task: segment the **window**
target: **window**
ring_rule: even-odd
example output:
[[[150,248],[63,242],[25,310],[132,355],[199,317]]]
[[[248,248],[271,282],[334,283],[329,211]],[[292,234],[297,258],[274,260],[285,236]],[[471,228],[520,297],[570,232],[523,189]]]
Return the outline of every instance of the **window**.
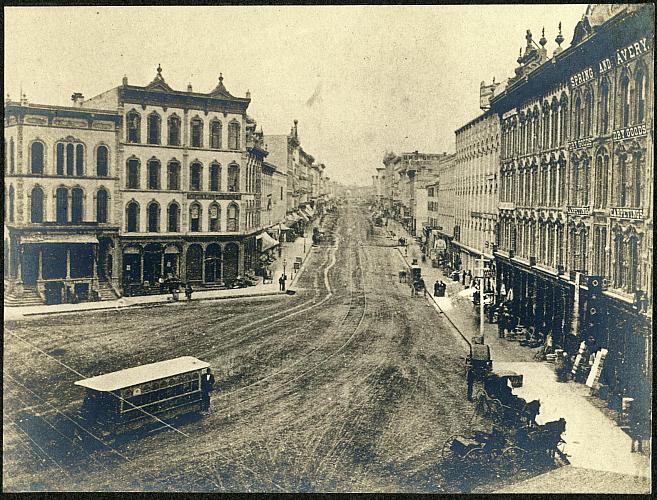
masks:
[[[564,264],[563,253],[563,249],[565,244],[564,233],[564,229],[562,224],[558,224],[556,230],[557,254],[557,263],[556,261],[557,266],[563,266]]]
[[[139,232],[139,205],[136,201],[132,201],[127,205],[126,210],[127,232]]]
[[[240,188],[239,185],[239,181],[240,169],[239,165],[233,163],[228,166],[228,192],[238,192]]]
[[[618,158],[618,184],[617,182],[618,190],[617,201],[620,207],[625,207],[627,202],[628,196],[627,188],[628,188],[627,158],[626,154],[621,153]]]
[[[148,185],[148,189],[155,190],[160,189],[160,163],[157,159],[152,159],[148,161],[147,167]]]
[[[594,230],[594,273],[602,276],[606,276],[606,228],[602,226],[596,226]]]
[[[216,232],[220,231],[220,207],[216,204],[212,204],[209,209],[209,216],[210,226],[209,231]]]
[[[549,197],[548,206],[556,206],[556,194],[557,184],[556,186],[557,178],[557,163],[551,163],[549,167]]]
[[[563,205],[566,200],[566,191],[565,193],[566,185],[566,165],[567,165],[565,160],[561,160],[558,162],[559,168],[559,176],[558,199],[558,205]]]
[[[56,223],[64,224],[68,222],[68,191],[65,187],[61,187],[56,190]]]
[[[31,174],[42,174],[44,166],[44,147],[43,143],[37,141],[31,144]]]
[[[631,293],[635,292],[637,290],[638,282],[638,268],[639,262],[638,243],[635,235],[631,235],[626,243],[627,249],[627,277],[626,281],[627,285],[627,291]]]
[[[579,96],[578,96],[575,102],[574,117],[574,139],[581,139],[582,126],[581,100]]]
[[[172,203],[168,209],[168,227],[167,225],[168,232],[179,232],[179,215],[180,211],[179,207],[177,203]]]
[[[600,152],[596,158],[595,171],[596,186],[594,200],[596,208],[603,208],[607,206],[607,188],[609,171],[608,173],[609,156]]]
[[[159,232],[159,227],[160,207],[158,203],[153,202],[148,205],[147,209],[148,223],[148,227],[147,232]]]
[[[81,144],[77,144],[76,147],[76,158],[75,156],[76,174],[78,176],[84,176],[84,146]]]
[[[127,143],[140,143],[140,126],[141,118],[139,114],[134,111],[130,111],[126,117],[127,135]]]
[[[172,146],[180,146],[180,124],[181,122],[179,117],[175,115],[171,115],[168,120],[168,144]]]
[[[72,191],[72,198],[71,221],[73,223],[79,223],[83,221],[83,199],[84,195],[81,188],[74,188]]]
[[[63,143],[58,143],[56,146],[56,171],[57,175],[64,175],[65,154],[64,145]]]
[[[99,189],[96,196],[96,219],[98,223],[107,223],[108,219],[108,192],[104,189]]]
[[[221,149],[221,138],[222,126],[220,121],[213,121],[210,125],[210,148],[215,149]]]
[[[579,201],[582,206],[588,206],[589,202],[589,188],[590,170],[589,159],[585,157],[581,163],[582,174],[580,183],[581,187],[580,191],[581,195]]]
[[[543,106],[543,141],[542,145],[543,149],[549,148],[549,144],[550,124],[549,126],[550,114],[549,108],[546,101]]]
[[[227,231],[239,231],[239,207],[235,203],[231,203],[228,207],[227,214]]]
[[[129,159],[127,163],[127,189],[139,189],[140,185],[140,167],[139,160],[135,159]]]
[[[154,112],[149,114],[147,118],[147,130],[148,128],[147,140],[148,144],[160,144],[161,130],[161,121],[160,116]]]
[[[624,281],[624,268],[623,263],[624,259],[623,252],[623,239],[622,235],[619,231],[614,238],[614,277],[613,275],[614,283],[615,288],[622,288]]]
[[[561,99],[561,103],[560,105],[561,109],[560,114],[560,120],[559,135],[560,133],[559,141],[562,146],[565,142],[567,123],[568,123],[567,116],[568,102],[566,97],[564,93]]]
[[[172,190],[180,190],[180,164],[176,161],[170,161],[167,167],[167,189]]]
[[[190,231],[197,232],[201,231],[201,205],[195,203],[190,206]]]
[[[280,187],[280,200],[283,200],[283,187]]]
[[[10,139],[10,173],[14,174],[15,166],[15,145],[13,137],[11,138]]]
[[[239,123],[235,122],[231,122],[228,127],[228,148],[234,150],[240,149],[240,127]]]
[[[556,99],[552,103],[551,130],[551,147],[553,148],[557,146],[558,142],[558,132],[559,114],[559,110],[558,105]]]
[[[609,85],[606,79],[602,83],[600,93],[601,93],[600,102],[600,132],[605,135],[608,131],[609,123]]]
[[[108,176],[108,148],[102,145],[97,148],[96,157],[96,175],[99,177],[104,177]]]
[[[32,189],[31,196],[31,223],[43,223],[43,201],[44,195],[43,191],[40,187],[36,187]]]
[[[645,119],[645,92],[644,77],[644,73],[641,67],[637,72],[635,79],[636,108],[635,119],[635,123],[641,124]]]
[[[584,136],[589,137],[592,132],[593,108],[592,99],[592,95],[590,91],[587,91],[585,98],[585,125]]]
[[[71,176],[73,175],[74,159],[74,145],[70,143],[66,145],[66,175]]]
[[[629,79],[627,75],[623,75],[620,82],[621,118],[621,126],[625,127],[629,126],[630,104]]]
[[[221,168],[219,164],[213,163],[210,167],[210,191],[220,191],[220,184]]]
[[[202,190],[202,165],[197,162],[193,162],[190,167],[191,171],[190,180],[190,190],[197,191]]]
[[[202,130],[203,126],[202,121],[198,118],[196,118],[191,121],[191,147],[195,147],[199,148],[202,147]]]
[[[641,207],[641,189],[642,181],[641,177],[642,173],[642,157],[641,152],[635,152],[633,160],[633,171],[632,190],[631,194],[633,207]]]
[[[10,186],[9,191],[9,222],[14,222],[14,214],[15,198],[15,194],[13,186]]]

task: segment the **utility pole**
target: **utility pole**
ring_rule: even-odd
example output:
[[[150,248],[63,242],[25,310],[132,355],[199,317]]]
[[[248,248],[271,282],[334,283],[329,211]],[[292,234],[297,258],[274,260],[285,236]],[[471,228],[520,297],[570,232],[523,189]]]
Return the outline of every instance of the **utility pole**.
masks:
[[[476,268],[476,276],[479,280],[480,306],[480,335],[483,340],[484,337],[484,291],[485,287],[484,285],[486,274],[486,270],[485,264],[486,260],[483,256],[483,251],[481,259],[476,259],[480,264],[480,266]]]

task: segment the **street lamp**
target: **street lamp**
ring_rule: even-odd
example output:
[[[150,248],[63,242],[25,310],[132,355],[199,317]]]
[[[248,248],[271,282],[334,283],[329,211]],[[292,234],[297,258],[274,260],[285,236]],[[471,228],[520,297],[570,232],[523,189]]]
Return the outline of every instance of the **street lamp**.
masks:
[[[283,262],[283,275],[285,275],[286,267],[286,259],[284,259]]]

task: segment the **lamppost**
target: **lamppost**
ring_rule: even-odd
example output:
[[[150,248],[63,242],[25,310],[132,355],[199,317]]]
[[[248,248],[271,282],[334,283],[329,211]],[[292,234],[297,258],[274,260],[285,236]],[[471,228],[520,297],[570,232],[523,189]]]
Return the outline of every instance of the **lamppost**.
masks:
[[[283,275],[285,275],[286,269],[286,259],[284,259],[283,262]]]

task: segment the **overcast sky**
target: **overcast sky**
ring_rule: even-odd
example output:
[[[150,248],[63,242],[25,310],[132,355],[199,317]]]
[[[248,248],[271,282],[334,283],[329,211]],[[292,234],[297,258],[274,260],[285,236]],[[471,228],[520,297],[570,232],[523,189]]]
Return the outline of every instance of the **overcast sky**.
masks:
[[[68,106],[73,91],[90,97],[120,84],[125,73],[131,84],[146,85],[153,79],[159,62],[166,82],[175,89],[184,90],[189,82],[195,91],[207,92],[214,88],[221,71],[228,91],[239,97],[251,90],[252,101],[248,111],[268,135],[288,133],[294,119],[298,119],[302,148],[327,165],[327,175],[344,183],[369,184],[386,151],[454,152],[454,130],[479,114],[479,82],[512,77],[520,46],[524,47],[526,29],[531,29],[537,42],[545,26],[548,52],[551,56],[561,20],[566,48],[570,43],[575,25],[584,13],[587,5],[538,5],[472,6],[212,7],[101,7],[5,8],[5,92],[17,99],[21,87],[31,102]]]

